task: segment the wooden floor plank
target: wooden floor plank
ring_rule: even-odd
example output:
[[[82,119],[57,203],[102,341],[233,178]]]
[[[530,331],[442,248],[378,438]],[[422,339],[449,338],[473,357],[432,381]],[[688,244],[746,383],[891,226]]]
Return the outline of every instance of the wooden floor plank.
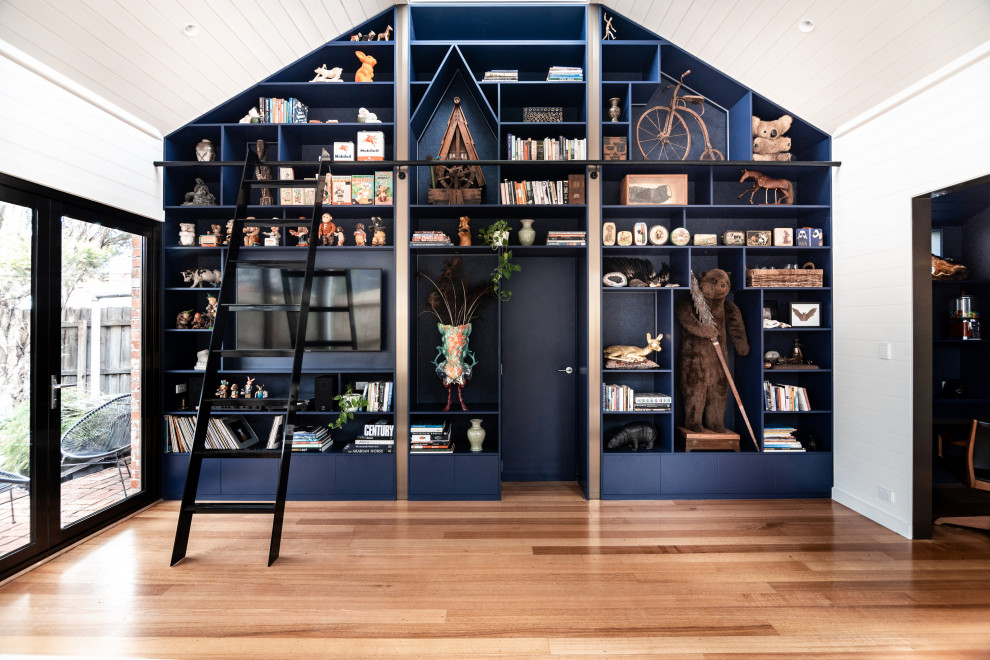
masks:
[[[178,504],[162,503],[0,588],[0,653],[142,657],[291,658],[362,657],[578,657],[591,654],[691,658],[875,658],[880,657],[985,658],[990,647],[990,537],[984,532],[937,526],[933,541],[909,541],[829,500],[608,502],[583,500],[574,484],[505,484],[503,502],[311,502],[287,504],[281,559],[266,568],[270,522],[255,516],[200,517],[194,521],[187,559],[171,569],[168,564]]]

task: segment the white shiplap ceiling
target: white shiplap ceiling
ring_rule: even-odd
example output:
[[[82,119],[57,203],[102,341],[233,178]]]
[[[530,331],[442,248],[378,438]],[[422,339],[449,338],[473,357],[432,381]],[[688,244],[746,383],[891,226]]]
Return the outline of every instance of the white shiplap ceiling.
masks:
[[[393,5],[392,0],[0,0],[0,39],[167,134],[323,44]],[[603,4],[660,35],[827,132],[896,95],[946,65],[990,41],[990,0],[614,0]],[[812,19],[817,28],[809,34],[796,29],[800,19]],[[193,22],[201,27],[197,38],[183,36],[182,27]]]

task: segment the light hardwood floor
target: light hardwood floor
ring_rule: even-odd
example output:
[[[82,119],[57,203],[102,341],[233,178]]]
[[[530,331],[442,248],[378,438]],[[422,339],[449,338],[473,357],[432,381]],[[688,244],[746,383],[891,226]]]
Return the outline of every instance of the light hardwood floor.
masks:
[[[990,657],[990,535],[953,527],[937,528],[934,541],[909,541],[831,501],[585,501],[572,484],[505,484],[503,501],[479,503],[288,503],[281,559],[267,569],[268,517],[199,516],[194,519],[188,558],[173,569],[168,564],[177,513],[176,502],[162,503],[0,588],[0,654],[109,655],[150,657],[279,658],[391,656],[445,658],[467,655],[561,656],[595,654],[712,658],[731,657]]]

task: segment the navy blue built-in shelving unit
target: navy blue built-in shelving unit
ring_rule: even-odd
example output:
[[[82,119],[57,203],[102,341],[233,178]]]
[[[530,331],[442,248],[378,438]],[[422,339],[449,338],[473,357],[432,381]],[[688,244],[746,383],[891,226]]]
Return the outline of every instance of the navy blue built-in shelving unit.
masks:
[[[386,161],[395,159],[395,41],[350,42],[350,34],[396,26],[395,10],[388,10],[339,38],[329,42],[165,138],[164,191],[166,222],[163,262],[163,317],[168,324],[182,309],[204,310],[208,293],[218,294],[218,288],[188,288],[178,273],[189,268],[221,268],[227,252],[224,247],[178,247],[178,222],[196,223],[198,235],[233,217],[246,154],[260,138],[268,143],[269,159],[292,164],[296,180],[315,176],[323,149],[332,154],[334,141],[355,141],[359,130],[383,131]],[[366,381],[395,381],[395,205],[324,206],[346,233],[345,247],[319,247],[316,267],[381,269],[382,275],[382,351],[332,351],[320,355],[306,354],[299,399],[314,399],[316,376],[329,376],[339,393],[349,384]],[[394,421],[394,413],[359,413],[342,430],[333,432],[334,448],[322,453],[297,452],[293,456],[288,487],[288,499],[394,499],[397,495],[395,454],[342,454],[340,448],[363,430],[363,424],[384,419]],[[207,348],[211,331],[165,329],[162,336],[163,410],[168,415],[192,415],[201,392],[203,372],[193,370],[197,351]],[[277,461],[205,460],[198,499],[271,499],[276,487]],[[225,358],[220,376],[242,384],[248,375],[275,397],[286,395],[289,387],[290,361],[267,358]],[[296,98],[309,106],[309,123],[237,123],[261,97]],[[189,454],[165,453],[163,459],[163,497],[180,498]],[[247,215],[291,219],[312,216],[312,206],[259,205],[260,190],[254,189]],[[281,246],[242,248],[241,257],[267,260],[299,257],[295,241],[283,227]],[[370,216],[380,216],[386,225],[387,246],[379,247],[355,245],[352,233],[358,221],[368,227]],[[217,197],[218,207],[182,206],[183,197],[199,176]],[[331,165],[332,174],[369,174],[392,167],[374,163],[342,162]],[[265,444],[274,418],[272,413],[240,412]],[[204,138],[212,140],[222,165],[195,163],[195,145]],[[373,83],[352,82],[360,64],[355,50],[376,58]],[[342,67],[342,83],[311,82],[317,66]],[[302,412],[301,417],[318,427],[335,420],[337,412]],[[376,114],[381,123],[358,123],[358,110],[363,107]],[[181,397],[189,403],[186,410],[176,408]],[[175,394],[178,385],[189,387],[185,395]],[[278,189],[272,189],[278,203]]]
[[[721,236],[726,230],[768,230],[810,226],[824,229],[824,247],[744,247],[686,245],[603,247],[602,257],[635,257],[649,260],[657,270],[665,263],[679,288],[639,289],[601,287],[602,344],[644,344],[646,331],[663,333],[662,352],[654,356],[660,368],[646,371],[602,369],[602,382],[674,395],[671,413],[602,412],[601,494],[603,498],[710,498],[828,496],[832,483],[832,446],[831,187],[830,136],[796,117],[790,132],[795,163],[752,161],[751,115],[772,120],[788,112],[661,38],[606,8],[600,9],[611,18],[617,38],[600,42],[601,63],[602,137],[626,137],[629,159],[602,166],[601,222],[614,222],[618,231],[631,231],[636,222]],[[689,274],[720,267],[731,274],[733,291],[730,297],[742,310],[752,351],[748,357],[735,356],[730,363],[758,442],[765,426],[796,426],[799,439],[814,440],[814,449],[803,453],[757,453],[730,394],[725,423],[741,435],[741,452],[688,452],[676,441],[676,428],[684,422],[678,386],[678,352],[682,334],[673,312],[676,301],[688,295]],[[703,95],[711,143],[731,162],[644,161],[636,141],[636,125],[643,112],[689,69],[682,93]],[[687,205],[627,206],[618,204],[622,178],[630,174],[688,174]],[[754,288],[746,285],[745,270],[756,267],[782,267],[810,262],[825,271],[823,288]],[[742,167],[794,182],[797,203],[785,206],[756,206],[736,198],[749,185],[739,182]],[[763,329],[762,309],[774,303],[785,322],[790,302],[820,302],[823,310],[820,328]],[[646,421],[658,429],[659,441],[652,451],[608,450],[605,441],[616,428],[633,421]],[[812,407],[810,412],[765,412],[762,381],[806,387]],[[793,371],[764,369],[763,354],[771,349],[790,356],[794,338],[800,339],[806,357],[813,359],[820,369]],[[622,113],[617,122],[610,121],[607,112],[612,97],[619,97]],[[688,158],[697,158],[699,135],[692,133],[693,146]]]

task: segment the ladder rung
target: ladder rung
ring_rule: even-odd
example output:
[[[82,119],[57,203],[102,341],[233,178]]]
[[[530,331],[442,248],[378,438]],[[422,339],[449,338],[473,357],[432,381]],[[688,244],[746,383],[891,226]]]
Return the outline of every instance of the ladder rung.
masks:
[[[238,259],[233,259],[228,261],[229,264],[236,264],[240,267],[250,267],[279,269],[295,271],[299,271],[301,277],[305,274],[306,260],[260,260]],[[305,254],[300,254],[300,257],[305,258]]]
[[[292,227],[303,226],[308,229],[311,228],[312,222],[311,218],[299,219],[270,219],[258,218],[246,219],[237,219],[241,226],[254,227]]]
[[[288,187],[315,188],[318,182],[316,179],[296,179],[292,180],[288,179],[274,180],[275,179],[265,180],[261,180],[253,179],[246,182],[251,188],[283,188]]]
[[[343,340],[314,340],[308,341],[303,345],[308,349],[313,348],[344,347],[350,347],[354,345],[355,342]]]
[[[255,514],[274,513],[276,506],[274,502],[259,503],[257,502],[197,502],[182,508],[183,511],[193,513],[224,514]]]
[[[271,358],[293,358],[296,352],[292,349],[230,349],[228,350],[220,350],[216,352],[222,357],[248,357]]]
[[[301,305],[297,304],[252,304],[230,303],[225,303],[220,306],[233,312],[250,311],[272,311],[276,312],[280,311],[295,312],[300,311]]]
[[[275,411],[281,408],[283,412],[289,401],[287,398],[259,398],[246,397],[242,398],[210,398],[203,400],[212,404],[212,410],[215,412],[222,412],[226,408],[243,410],[244,409],[252,409],[268,411]]]
[[[205,449],[196,453],[204,458],[225,458],[248,459],[276,459],[281,457],[281,450],[265,450],[249,449]]]

